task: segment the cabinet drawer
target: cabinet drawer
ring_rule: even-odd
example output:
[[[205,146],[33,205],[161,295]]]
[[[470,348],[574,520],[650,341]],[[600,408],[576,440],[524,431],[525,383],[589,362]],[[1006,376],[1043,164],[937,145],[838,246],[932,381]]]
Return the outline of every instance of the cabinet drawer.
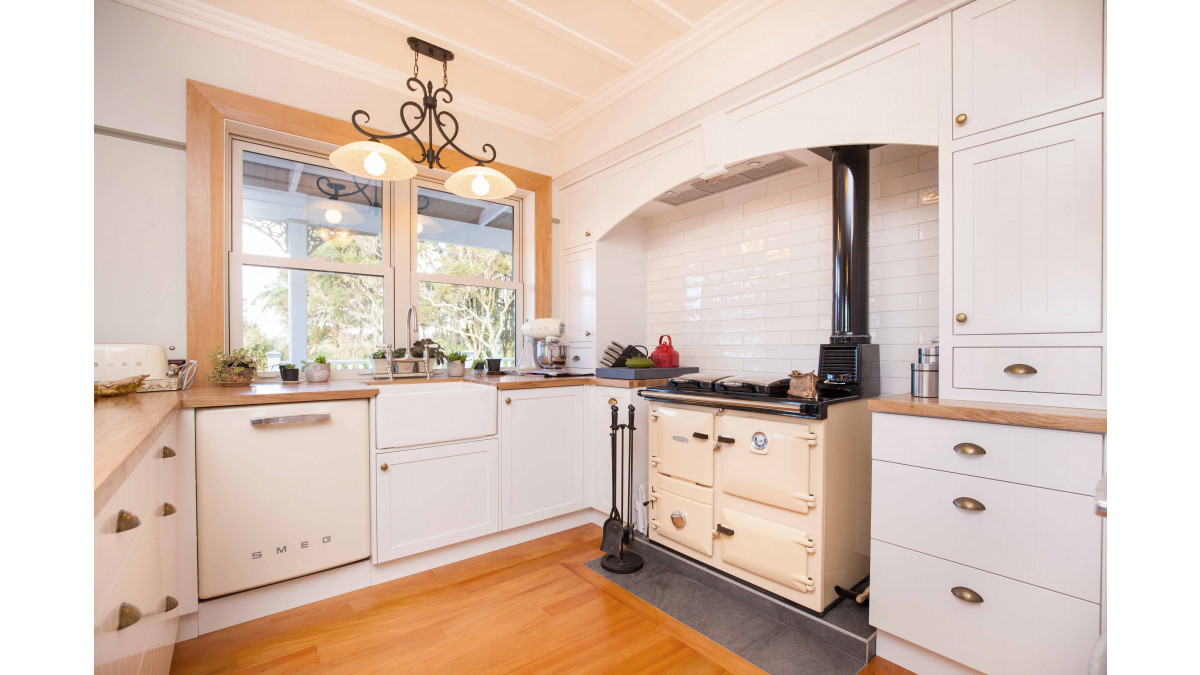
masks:
[[[585,368],[590,369],[595,368],[595,349],[592,342],[577,342],[568,346],[566,350],[566,367],[571,368]]]
[[[713,551],[713,536],[714,524],[711,488],[705,488],[659,475],[652,491],[649,514],[651,539],[666,538],[711,558]],[[692,498],[669,491],[674,487],[682,492],[688,492]]]
[[[993,674],[1020,673],[1087,673],[1091,652],[1099,635],[1100,617],[1099,605],[875,540],[872,541],[870,623],[875,627],[978,670]],[[972,590],[984,601],[972,604],[951,593],[956,586]]]
[[[1085,395],[1100,395],[1102,391],[1102,351],[1101,347],[998,348],[954,347],[953,381],[956,388]]]
[[[1100,601],[1101,519],[1094,514],[1094,497],[884,462],[875,460],[873,468],[872,510],[872,537],[881,540],[1094,602]]]
[[[151,449],[117,490],[116,494],[101,510],[94,520],[94,601],[97,606],[116,582],[118,570],[134,549],[140,536],[153,537],[149,534],[157,519],[155,513],[159,460],[154,458],[155,451]],[[136,519],[137,525],[122,532],[117,531],[119,514],[125,510]]]
[[[1088,495],[1092,495],[1103,471],[1103,435],[1096,434],[880,413],[872,416],[873,435],[872,456],[876,459]]]
[[[114,582],[102,598],[96,602],[94,617],[94,664],[96,673],[132,673],[137,672],[152,635],[158,627],[156,617],[162,609],[160,599],[158,544],[155,519],[148,517],[138,530],[142,530],[115,574]],[[126,603],[141,616],[138,620],[124,628],[120,628],[122,602]]]

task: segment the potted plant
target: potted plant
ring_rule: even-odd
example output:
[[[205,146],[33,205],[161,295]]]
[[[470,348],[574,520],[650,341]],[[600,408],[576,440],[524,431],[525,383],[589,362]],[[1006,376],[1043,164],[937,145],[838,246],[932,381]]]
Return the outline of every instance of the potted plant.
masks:
[[[329,381],[331,371],[327,359],[324,355],[318,355],[314,357],[313,361],[305,364],[305,378],[310,383],[317,383]]]
[[[486,368],[486,359],[475,359],[472,366],[472,371],[484,371]]]
[[[422,339],[413,343],[409,352],[412,357],[419,358],[428,358],[429,361],[437,365],[441,365],[445,359],[445,353],[441,350],[440,345],[431,339]]]
[[[374,368],[374,374],[377,376],[383,375],[387,376],[390,372],[390,364],[389,351],[386,349],[378,349],[370,355]]]
[[[281,381],[286,382],[299,382],[299,369],[293,363],[280,363],[278,367],[280,374]]]
[[[462,377],[464,374],[464,363],[467,357],[465,353],[456,351],[452,351],[446,354],[447,366],[447,375],[450,377]]]
[[[229,385],[248,385],[255,377],[258,369],[262,364],[263,356],[259,351],[246,348],[241,348],[228,352],[218,348],[208,355],[213,365],[213,372],[208,375],[208,380]]]
[[[415,372],[415,363],[405,360],[407,349],[400,347],[392,350],[392,368],[394,373],[399,374],[407,374]]]

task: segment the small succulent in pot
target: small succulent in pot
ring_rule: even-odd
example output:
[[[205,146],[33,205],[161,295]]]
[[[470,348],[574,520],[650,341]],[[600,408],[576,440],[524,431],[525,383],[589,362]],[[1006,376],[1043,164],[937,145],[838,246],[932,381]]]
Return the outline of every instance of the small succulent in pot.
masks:
[[[262,366],[264,359],[264,350],[256,346],[252,348],[241,348],[226,352],[221,349],[216,349],[208,355],[213,365],[213,373],[208,375],[208,380],[228,384],[247,384],[255,378],[258,368]]]
[[[447,375],[450,377],[462,377],[464,374],[464,364],[467,357],[466,353],[455,351],[450,351],[445,357],[448,363],[447,368]]]
[[[370,355],[374,368],[375,376],[386,375],[390,372],[390,365],[389,350],[385,348],[376,350]]]
[[[482,371],[486,369],[487,363],[485,359],[475,359],[472,366],[472,370],[478,371]]]
[[[445,354],[441,349],[439,344],[435,341],[431,339],[422,339],[413,343],[410,352],[411,356],[421,358],[428,356],[429,360],[438,365],[442,364],[445,360]]]
[[[405,357],[406,353],[406,349],[402,347],[398,347],[400,348],[395,348],[392,352],[392,357],[397,359]]]
[[[281,380],[285,382],[299,382],[299,369],[295,364],[289,363],[280,363],[278,367],[280,374]]]
[[[312,361],[305,364],[305,378],[310,383],[317,383],[329,381],[331,371],[327,359],[324,355],[316,355]]]

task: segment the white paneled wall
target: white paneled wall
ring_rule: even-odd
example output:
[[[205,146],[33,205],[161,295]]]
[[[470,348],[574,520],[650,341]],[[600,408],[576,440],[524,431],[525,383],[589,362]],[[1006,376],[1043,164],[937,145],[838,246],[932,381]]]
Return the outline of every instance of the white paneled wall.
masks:
[[[799,169],[690,203],[647,222],[647,346],[654,346],[660,334],[671,334],[683,365],[696,365],[707,371],[782,373],[815,370],[819,345],[829,341],[832,289],[831,170],[828,163]],[[937,152],[931,147],[891,145],[872,150],[870,197],[870,326],[873,342],[880,344],[884,393],[903,393],[909,390],[909,364],[917,359],[916,348],[937,336],[938,260]]]

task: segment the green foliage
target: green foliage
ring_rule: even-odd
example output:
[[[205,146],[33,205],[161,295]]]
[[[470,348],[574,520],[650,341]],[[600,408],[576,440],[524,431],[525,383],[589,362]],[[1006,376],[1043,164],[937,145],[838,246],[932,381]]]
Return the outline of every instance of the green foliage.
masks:
[[[380,349],[373,352],[370,356],[371,359],[388,359],[388,351],[385,349]]]
[[[427,356],[431,360],[440,365],[445,360],[445,354],[436,341],[427,338],[413,342],[410,352],[412,356],[420,358]]]
[[[422,318],[422,333],[435,336],[442,348],[481,355],[492,354],[511,357],[515,355],[515,315],[516,293],[511,289],[447,283],[421,282],[419,292],[419,314]],[[512,255],[495,250],[423,240],[418,243],[418,271],[472,278],[495,280],[512,280],[513,260]]]
[[[220,373],[224,372],[239,377],[244,371],[249,370],[255,372],[265,364],[265,347],[260,344],[247,348],[243,347],[229,352],[219,348],[209,353],[208,357],[212,363],[215,372],[208,375],[209,379],[215,381],[220,379]]]
[[[277,365],[281,371],[286,369],[287,370],[297,369],[296,368],[295,364],[289,363],[281,363]]]
[[[446,358],[447,362],[465,362],[467,358],[467,354],[457,351],[452,351],[446,354]]]
[[[404,358],[406,353],[406,349],[402,347],[394,349],[392,353],[392,358]]]
[[[486,360],[482,359],[475,359],[472,365],[472,369],[477,369],[486,367]]]
[[[324,364],[328,362],[326,356],[319,354],[313,358],[313,363]]]

